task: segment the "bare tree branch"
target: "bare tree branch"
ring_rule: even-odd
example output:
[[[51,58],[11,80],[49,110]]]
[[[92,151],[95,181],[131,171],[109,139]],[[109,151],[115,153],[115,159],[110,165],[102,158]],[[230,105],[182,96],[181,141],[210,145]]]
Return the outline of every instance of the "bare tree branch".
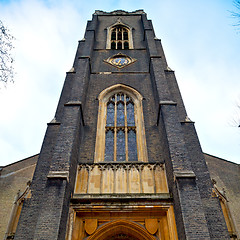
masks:
[[[233,23],[233,26],[238,27],[240,26],[240,0],[234,0],[233,3],[234,8],[235,6],[235,11],[228,11],[231,13],[231,17],[235,18],[237,21],[234,25]]]
[[[236,19],[237,21],[237,23],[232,25],[239,28],[240,24],[240,0],[234,0],[233,3],[234,6],[236,10],[234,11],[230,11],[232,17]],[[234,115],[234,116],[231,121],[231,125],[235,127],[239,127],[240,129],[240,101],[238,101],[238,103],[236,105],[236,111]]]
[[[231,115],[231,120],[229,122],[230,126],[235,127],[239,127],[240,129],[240,103],[237,103],[235,106],[235,110],[232,116]]]
[[[10,33],[8,29],[4,26],[1,20],[0,21],[0,81],[6,84],[9,82],[13,82],[14,78],[14,65],[13,67],[14,60],[12,56],[12,51],[14,47],[13,44],[13,42],[15,39]]]

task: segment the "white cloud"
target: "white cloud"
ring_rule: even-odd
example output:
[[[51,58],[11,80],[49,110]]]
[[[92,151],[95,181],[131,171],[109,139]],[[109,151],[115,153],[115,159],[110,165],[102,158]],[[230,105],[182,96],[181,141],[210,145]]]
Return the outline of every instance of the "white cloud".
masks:
[[[16,39],[16,73],[15,83],[8,86],[7,89],[1,89],[0,94],[1,108],[2,116],[0,120],[1,136],[1,161],[0,166],[29,156],[39,152],[47,123],[53,118],[58,99],[65,76],[65,72],[71,68],[78,39],[83,36],[85,21],[83,24],[79,15],[73,6],[63,5],[60,9],[58,5],[49,8],[39,1],[21,1],[19,2],[14,2],[7,6],[3,6],[5,15],[3,17],[10,27]]]

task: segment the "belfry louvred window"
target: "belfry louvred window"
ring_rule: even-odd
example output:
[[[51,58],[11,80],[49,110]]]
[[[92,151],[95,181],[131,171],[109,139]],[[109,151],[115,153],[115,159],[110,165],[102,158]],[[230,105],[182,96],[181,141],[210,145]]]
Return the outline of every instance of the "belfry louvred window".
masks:
[[[104,161],[137,161],[137,152],[136,133],[136,129],[134,111],[134,103],[132,99],[128,95],[124,93],[114,93],[109,99],[107,103],[107,116],[105,130],[105,152]]]
[[[125,49],[129,49],[129,29],[120,25],[116,25],[118,26],[113,27],[111,31],[111,49],[116,49],[120,50]]]

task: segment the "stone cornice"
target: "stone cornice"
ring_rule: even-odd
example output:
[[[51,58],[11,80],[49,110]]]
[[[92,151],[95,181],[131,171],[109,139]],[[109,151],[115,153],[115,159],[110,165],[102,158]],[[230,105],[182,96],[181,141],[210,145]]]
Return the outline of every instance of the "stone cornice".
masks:
[[[96,10],[94,14],[95,15],[136,15],[147,14],[141,9],[138,10],[130,12],[122,10],[116,10],[111,12],[107,12],[100,10]]]

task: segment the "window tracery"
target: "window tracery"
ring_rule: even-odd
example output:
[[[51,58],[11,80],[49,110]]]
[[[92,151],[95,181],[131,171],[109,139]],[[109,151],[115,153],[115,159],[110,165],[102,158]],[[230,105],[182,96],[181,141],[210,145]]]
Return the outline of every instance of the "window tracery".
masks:
[[[119,25],[117,25],[111,29],[111,49],[116,49],[120,50],[125,49],[129,49],[129,29],[123,26]]]
[[[106,139],[105,152],[105,156],[104,161],[137,161],[137,153],[136,134],[136,130],[134,112],[134,104],[132,99],[127,94],[123,93],[114,93],[109,99],[107,103],[107,117],[105,129]]]
[[[118,84],[103,91],[99,96],[99,107],[98,122],[96,143],[95,152],[95,162],[104,161],[109,162],[116,161],[120,162],[127,161],[147,161],[147,155],[145,135],[142,108],[141,95],[135,90],[122,84]]]
[[[118,19],[116,23],[107,28],[107,40],[106,49],[113,49],[122,50],[133,49],[133,43],[132,32],[132,28],[128,26],[121,21],[121,19]]]

